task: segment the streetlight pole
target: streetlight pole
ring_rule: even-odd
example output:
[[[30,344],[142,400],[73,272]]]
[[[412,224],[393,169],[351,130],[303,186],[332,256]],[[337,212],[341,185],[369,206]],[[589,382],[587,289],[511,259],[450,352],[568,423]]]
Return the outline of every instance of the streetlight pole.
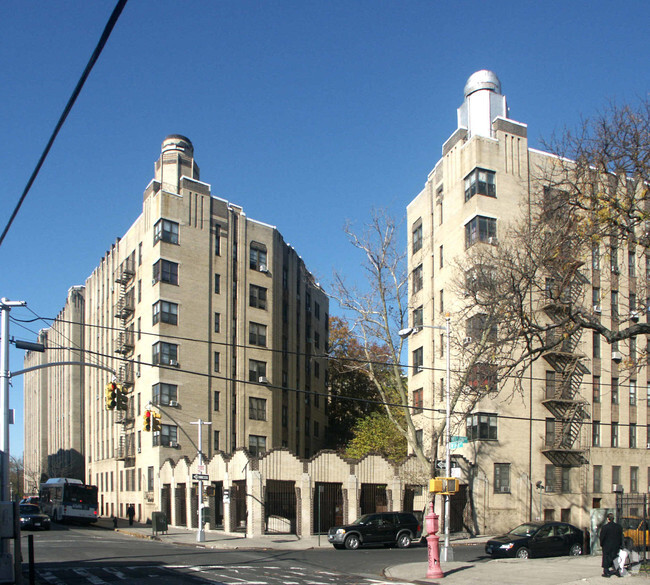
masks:
[[[196,538],[196,542],[205,542],[205,534],[203,520],[203,479],[198,479],[198,526]],[[211,422],[206,422],[201,419],[197,421],[190,422],[189,424],[198,425],[198,467],[200,476],[204,475],[203,465],[202,442],[202,425],[211,425]]]

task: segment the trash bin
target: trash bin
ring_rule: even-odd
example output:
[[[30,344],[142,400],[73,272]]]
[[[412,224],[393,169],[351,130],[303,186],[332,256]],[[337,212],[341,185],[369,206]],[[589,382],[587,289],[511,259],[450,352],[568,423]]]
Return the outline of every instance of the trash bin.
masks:
[[[167,533],[168,529],[168,524],[166,516],[163,512],[152,512],[152,531],[154,535],[159,532]]]

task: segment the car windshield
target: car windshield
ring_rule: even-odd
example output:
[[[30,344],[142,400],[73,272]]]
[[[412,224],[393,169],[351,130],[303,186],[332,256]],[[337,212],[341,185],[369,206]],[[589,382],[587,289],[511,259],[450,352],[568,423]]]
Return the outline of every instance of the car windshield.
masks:
[[[520,536],[530,536],[536,532],[540,527],[539,525],[527,523],[528,524],[523,524],[515,528],[508,533],[509,535]]]
[[[20,514],[24,514],[28,515],[39,514],[40,510],[38,506],[30,504],[22,504],[24,505],[20,505]]]

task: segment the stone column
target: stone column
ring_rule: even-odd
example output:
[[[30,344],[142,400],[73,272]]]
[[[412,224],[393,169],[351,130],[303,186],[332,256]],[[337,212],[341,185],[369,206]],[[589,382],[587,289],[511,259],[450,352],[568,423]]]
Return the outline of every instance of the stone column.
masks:
[[[344,515],[344,524],[349,524],[359,517],[359,487],[358,480],[356,475],[350,475],[347,481],[345,488],[347,492],[347,501],[348,505]]]
[[[247,525],[246,532],[248,538],[260,536],[264,534],[264,518],[263,495],[262,477],[260,471],[250,471],[247,476],[247,483],[246,487],[247,499]]]
[[[299,532],[303,537],[312,536],[314,534],[312,526],[312,502],[313,494],[312,483],[310,475],[306,473],[303,473],[299,481],[300,491],[301,496],[300,501],[296,503],[300,508],[300,514],[298,515],[300,519],[300,525]]]

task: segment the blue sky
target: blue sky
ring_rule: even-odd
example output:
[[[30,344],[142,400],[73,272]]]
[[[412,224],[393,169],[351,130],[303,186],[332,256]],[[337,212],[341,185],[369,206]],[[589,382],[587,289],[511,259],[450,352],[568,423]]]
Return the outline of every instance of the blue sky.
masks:
[[[347,219],[361,225],[373,207],[384,207],[401,216],[408,202],[419,192],[441,152],[441,145],[456,128],[456,113],[468,75],[485,67],[498,73],[513,118],[528,124],[531,146],[605,107],[610,100],[620,103],[646,97],[650,88],[648,21],[650,6],[647,1],[469,1],[336,0],[268,1],[130,0],[0,251],[0,297],[26,301],[36,314],[53,318],[62,307],[69,286],[83,283],[115,238],[125,233],[141,210],[142,192],[150,180],[163,138],[176,132],[191,138],[203,180],[212,185],[213,194],[243,206],[248,216],[277,226],[326,288],[335,268],[355,280],[359,264],[341,229]],[[114,0],[4,0],[0,6],[0,44],[2,51],[0,110],[2,129],[0,229],[4,226],[115,5]],[[14,379],[9,402],[18,415],[10,437],[12,455],[23,453],[22,378]],[[11,370],[21,369],[23,352],[11,350]],[[12,336],[33,340],[34,335],[12,323]],[[30,311],[15,309],[11,316],[30,319]],[[33,323],[29,329],[36,331],[45,324]]]

